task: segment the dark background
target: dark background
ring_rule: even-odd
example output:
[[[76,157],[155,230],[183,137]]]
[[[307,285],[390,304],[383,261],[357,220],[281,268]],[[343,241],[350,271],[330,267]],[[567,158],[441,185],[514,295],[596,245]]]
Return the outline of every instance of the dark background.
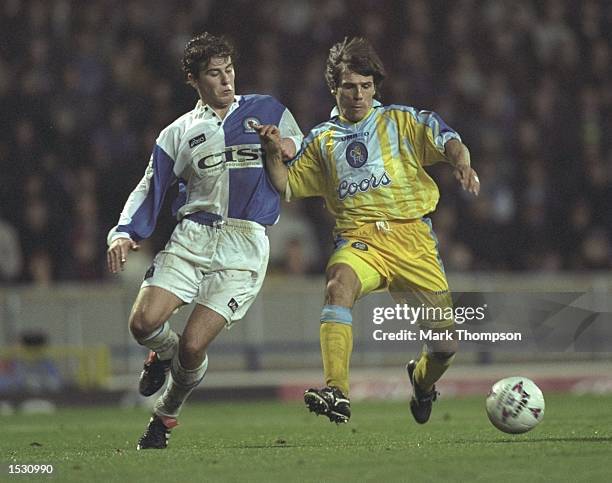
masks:
[[[364,35],[376,46],[390,74],[383,88],[383,101],[435,110],[462,135],[482,182],[482,195],[475,200],[461,193],[447,165],[431,169],[443,196],[433,220],[448,271],[575,271],[611,269],[612,191],[612,54],[610,46],[612,3],[605,1],[414,1],[372,0],[278,1],[4,0],[0,6],[0,233],[0,283],[52,283],[56,281],[105,279],[105,234],[115,224],[127,196],[141,178],[159,130],[195,105],[196,93],[184,83],[180,67],[182,49],[191,36],[202,31],[229,35],[238,46],[237,93],[272,93],[292,111],[304,132],[328,117],[334,102],[323,81],[324,63],[330,46],[347,35]],[[331,248],[331,222],[320,200],[308,200],[287,208],[315,242],[305,243],[303,235],[289,236],[273,258],[272,269],[282,273],[320,273]],[[162,246],[173,222],[167,207],[148,249],[153,251]]]

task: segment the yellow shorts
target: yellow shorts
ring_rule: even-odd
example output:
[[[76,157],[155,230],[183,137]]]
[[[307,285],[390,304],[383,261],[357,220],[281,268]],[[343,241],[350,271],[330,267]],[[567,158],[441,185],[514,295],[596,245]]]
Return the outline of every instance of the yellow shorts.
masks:
[[[341,263],[349,265],[356,273],[361,283],[360,297],[373,291],[387,289],[397,303],[422,304],[428,307],[452,308],[452,300],[442,262],[438,253],[437,240],[428,217],[414,220],[371,223],[354,230],[344,232],[335,239],[336,248],[329,261],[327,267]],[[426,320],[423,325],[433,328],[441,328],[453,325],[453,319],[444,318],[440,320]]]

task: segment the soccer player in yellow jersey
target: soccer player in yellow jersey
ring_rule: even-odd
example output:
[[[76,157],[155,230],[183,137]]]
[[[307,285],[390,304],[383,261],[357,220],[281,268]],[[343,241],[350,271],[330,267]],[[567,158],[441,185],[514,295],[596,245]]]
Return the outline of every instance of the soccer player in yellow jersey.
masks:
[[[375,290],[388,289],[397,302],[417,301],[428,306],[447,307],[453,305],[430,220],[425,216],[435,209],[439,196],[438,187],[423,168],[443,160],[451,165],[462,188],[477,195],[480,187],[478,176],[470,165],[470,154],[458,135],[437,114],[400,105],[384,106],[374,99],[385,76],[384,66],[371,45],[364,39],[354,38],[337,44],[330,49],[325,78],[336,103],[331,119],[315,127],[304,140],[300,151],[287,167],[282,160],[278,128],[272,125],[256,126],[267,153],[267,169],[274,187],[288,200],[321,195],[336,219],[335,234],[335,250],[329,261],[326,272],[325,302],[321,316],[320,337],[326,387],[306,390],[304,398],[309,410],[326,415],[333,423],[348,422],[350,417],[349,386],[349,364],[352,348],[352,306],[357,299]],[[456,339],[446,340],[441,333],[440,340],[428,343],[417,361],[409,361],[407,371],[414,391],[409,405],[417,423],[427,423],[436,394],[435,383],[450,365],[457,347]],[[422,327],[449,334],[453,332],[453,319],[419,320]]]

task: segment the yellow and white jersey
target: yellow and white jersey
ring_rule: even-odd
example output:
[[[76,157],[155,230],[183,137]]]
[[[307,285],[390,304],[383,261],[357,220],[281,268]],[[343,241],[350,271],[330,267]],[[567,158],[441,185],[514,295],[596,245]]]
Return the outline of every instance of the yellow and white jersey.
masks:
[[[288,173],[287,200],[315,196],[324,197],[328,208],[336,219],[335,234],[377,221],[399,221],[419,218],[434,210],[439,199],[439,192],[435,183],[425,171],[424,166],[447,160],[444,146],[449,139],[461,139],[436,113],[429,111],[420,111],[408,106],[396,105],[383,106],[376,103],[365,118],[356,123],[350,122],[333,110],[331,119],[315,127],[304,140],[300,151],[290,163]]]

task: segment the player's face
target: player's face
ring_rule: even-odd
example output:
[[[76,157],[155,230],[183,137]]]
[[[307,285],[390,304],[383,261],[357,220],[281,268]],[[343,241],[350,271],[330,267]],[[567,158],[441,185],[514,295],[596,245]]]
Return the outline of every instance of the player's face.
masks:
[[[364,118],[372,106],[375,89],[373,76],[364,76],[346,69],[341,75],[339,84],[335,93],[336,101],[340,113],[347,119],[352,122],[358,122]]]
[[[196,78],[190,74],[188,78],[193,87],[196,88],[203,102],[209,105],[215,109],[223,109],[228,107],[234,101],[235,89],[235,73],[231,57],[212,57],[209,61],[207,65],[201,67],[198,78]]]

